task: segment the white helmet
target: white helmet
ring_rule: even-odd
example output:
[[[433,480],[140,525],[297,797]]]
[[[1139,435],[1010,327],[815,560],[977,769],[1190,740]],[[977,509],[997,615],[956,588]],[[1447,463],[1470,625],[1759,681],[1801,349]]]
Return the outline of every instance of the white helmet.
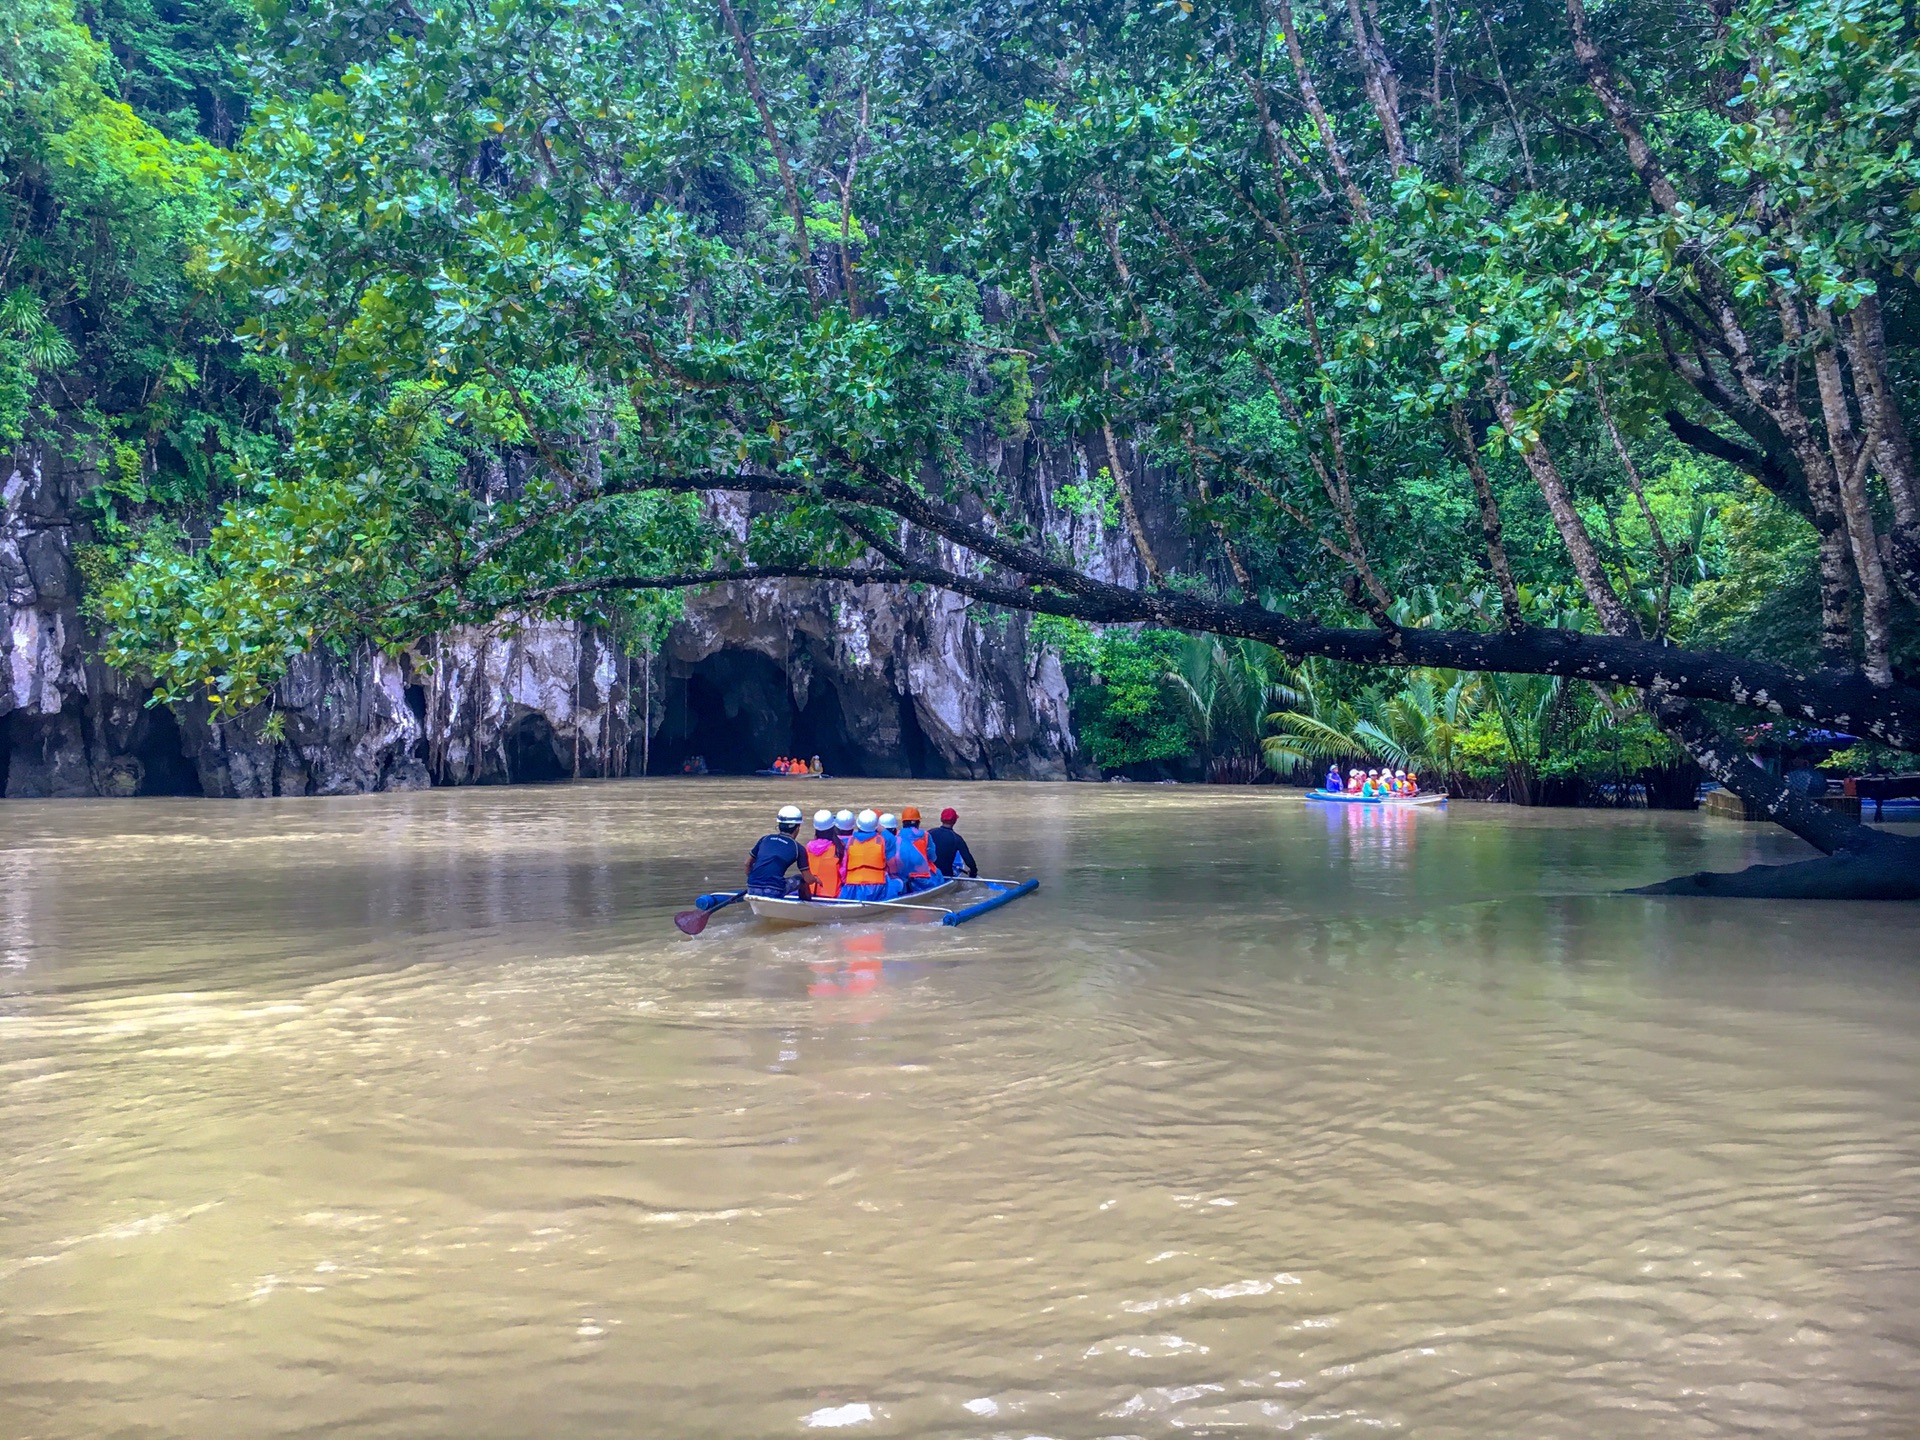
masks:
[[[897,831],[901,825],[897,815],[890,812],[879,816],[878,822],[881,829],[891,831]]]
[[[833,818],[836,828],[843,831],[851,830],[855,824],[855,813],[850,809],[840,809]]]
[[[797,827],[803,823],[803,813],[797,805],[788,805],[781,808],[777,816],[779,827],[783,830]]]
[[[828,809],[821,809],[815,813],[812,824],[816,832],[822,832],[834,828],[835,824],[834,813]]]
[[[877,817],[874,811],[870,809],[862,809],[856,819],[857,828],[864,830],[873,830],[877,825]]]

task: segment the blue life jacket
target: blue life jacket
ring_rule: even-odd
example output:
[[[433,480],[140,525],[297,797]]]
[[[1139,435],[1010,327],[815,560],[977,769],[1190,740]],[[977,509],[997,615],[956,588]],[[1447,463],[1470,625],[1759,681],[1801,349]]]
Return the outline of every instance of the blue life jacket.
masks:
[[[931,847],[928,841],[926,832],[919,827],[903,824],[900,834],[903,873],[910,879],[928,879],[934,873],[930,857]]]

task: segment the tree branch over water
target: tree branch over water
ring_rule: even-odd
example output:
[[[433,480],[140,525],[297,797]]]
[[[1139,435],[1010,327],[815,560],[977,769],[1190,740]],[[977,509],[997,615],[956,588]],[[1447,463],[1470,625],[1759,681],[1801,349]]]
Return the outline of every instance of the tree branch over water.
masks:
[[[1022,584],[972,577],[930,565],[887,566],[758,565],[661,575],[612,575],[528,588],[503,605],[505,609],[546,605],[560,599],[598,593],[686,589],[769,580],[805,580],[863,585],[926,585],[1006,608],[1101,623],[1143,623],[1261,641],[1295,657],[1313,655],[1357,664],[1440,667],[1550,676],[1638,687],[1652,696],[1725,702],[1826,727],[1867,733],[1896,748],[1920,748],[1920,690],[1910,686],[1873,687],[1853,672],[1803,672],[1746,657],[1665,646],[1644,639],[1540,628],[1498,632],[1330,627],[1304,622],[1252,605],[1219,601],[1177,592],[1132,590],[1073,573],[1074,589],[1057,586],[1053,567],[1037,560]]]

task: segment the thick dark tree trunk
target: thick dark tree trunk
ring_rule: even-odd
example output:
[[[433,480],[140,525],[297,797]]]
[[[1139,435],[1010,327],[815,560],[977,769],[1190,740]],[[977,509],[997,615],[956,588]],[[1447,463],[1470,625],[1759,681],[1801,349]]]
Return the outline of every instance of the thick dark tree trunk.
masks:
[[[1743,801],[1751,811],[1758,811],[1825,853],[1861,848],[1877,834],[1853,819],[1796,794],[1783,776],[1775,775],[1754,764],[1744,749],[1725,738],[1693,704],[1668,699],[1653,706],[1653,712],[1660,725],[1683,743],[1705,773]]]
[[[1805,672],[1749,657],[1676,647],[1642,637],[1530,628],[1519,632],[1327,627],[1248,603],[1231,603],[1168,589],[1134,590],[1078,572],[1010,539],[954,517],[923,497],[900,489],[869,489],[826,482],[809,487],[787,477],[680,477],[650,481],[633,489],[790,493],[804,490],[827,501],[876,506],[953,542],[1006,572],[995,579],[922,563],[879,566],[766,565],[670,575],[607,575],[532,588],[501,604],[503,609],[548,604],[560,598],[598,592],[685,589],[709,584],[785,578],[868,584],[925,584],[1006,608],[1106,623],[1145,623],[1264,642],[1292,656],[1314,655],[1357,664],[1440,667],[1491,672],[1546,675],[1640,688],[1651,697],[1674,696],[1744,705],[1787,719],[1870,737],[1897,748],[1920,749],[1920,687],[1898,683],[1876,688],[1854,669]]]
[[[1794,793],[1784,778],[1762,770],[1715,730],[1693,704],[1672,700],[1656,705],[1654,713],[1662,725],[1684,743],[1705,772],[1749,805],[1826,853],[1819,859],[1778,866],[1755,866],[1736,873],[1701,872],[1633,890],[1637,894],[1707,896],[1737,898],[1920,900],[1920,840],[1876,830]]]

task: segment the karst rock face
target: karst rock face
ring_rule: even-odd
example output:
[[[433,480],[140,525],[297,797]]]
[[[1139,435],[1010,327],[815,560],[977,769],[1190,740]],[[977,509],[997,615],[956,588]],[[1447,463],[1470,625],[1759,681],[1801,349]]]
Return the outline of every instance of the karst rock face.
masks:
[[[785,582],[725,586],[692,595],[659,654],[636,659],[594,626],[512,619],[436,637],[397,659],[373,649],[302,656],[275,690],[271,707],[217,721],[208,705],[149,706],[150,688],[106,666],[81,611],[80,498],[98,479],[94,466],[47,446],[27,446],[0,462],[0,581],[7,611],[0,635],[0,782],[8,799],[179,794],[250,798],[677,772],[697,756],[716,772],[753,770],[780,754],[818,755],[834,773],[965,778],[1063,778],[1088,772],[1072,741],[1067,684],[1056,656],[1029,641],[1027,617],[996,612],[943,592]],[[1056,506],[1059,486],[1088,477],[1084,447],[984,437],[974,451],[1026,508],[1033,524],[1095,574],[1133,584],[1139,564],[1118,528]],[[1168,516],[1148,506],[1150,526],[1170,549],[1179,543]],[[945,543],[905,532],[908,547],[953,562]],[[715,518],[745,530],[745,504],[722,498]]]
[[[1029,650],[1020,618],[996,617],[984,626],[974,608],[948,594],[836,585],[827,587],[781,584],[727,587],[690,599],[686,617],[671,633],[661,658],[653,769],[657,772],[698,754],[717,769],[739,770],[777,754],[819,755],[832,773],[963,778],[1065,778],[1074,766],[1065,678],[1051,652]]]
[[[145,690],[98,661],[79,614],[80,580],[74,557],[76,508],[81,494],[94,482],[94,471],[50,448],[34,447],[0,462],[0,588],[4,588],[5,626],[0,631],[0,773],[8,797],[118,796],[178,787],[189,766],[181,751],[174,716],[144,707]]]

